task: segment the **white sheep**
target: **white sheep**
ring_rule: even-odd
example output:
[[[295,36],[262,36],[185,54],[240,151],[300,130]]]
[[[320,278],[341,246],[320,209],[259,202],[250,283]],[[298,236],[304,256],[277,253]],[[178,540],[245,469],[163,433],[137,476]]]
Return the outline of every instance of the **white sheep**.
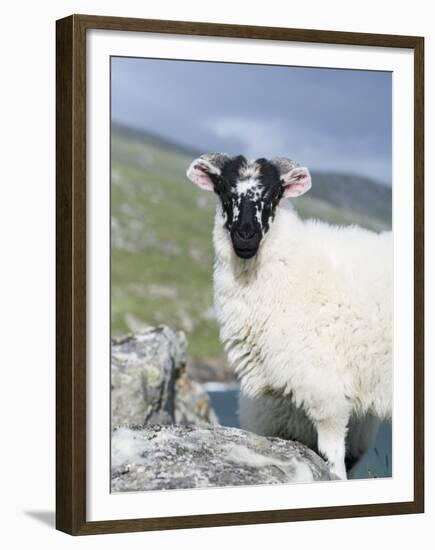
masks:
[[[349,468],[372,443],[380,419],[390,419],[392,402],[392,237],[390,232],[379,234],[354,226],[339,227],[313,220],[302,221],[283,198],[300,196],[311,188],[311,178],[308,170],[287,159],[249,161],[241,156],[232,158],[222,154],[209,154],[198,157],[187,170],[188,177],[203,189],[214,191],[220,198],[216,212],[213,237],[215,250],[214,285],[215,309],[228,360],[241,382],[240,418],[242,427],[260,434],[299,440],[322,454],[333,472],[341,478],[346,479],[346,461]]]

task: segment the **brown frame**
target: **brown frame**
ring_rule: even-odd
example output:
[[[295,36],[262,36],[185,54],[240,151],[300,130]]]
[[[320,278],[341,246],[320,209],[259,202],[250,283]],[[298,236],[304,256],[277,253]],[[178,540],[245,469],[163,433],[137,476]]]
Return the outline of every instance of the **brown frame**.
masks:
[[[420,37],[250,26],[79,15],[72,15],[56,22],[56,232],[57,352],[56,377],[56,528],[73,535],[280,522],[415,513],[424,512],[424,230],[424,39]],[[405,48],[414,50],[414,161],[415,215],[414,236],[415,253],[414,274],[415,323],[414,328],[414,465],[414,500],[409,502],[250,512],[88,522],[86,518],[86,168],[86,35],[87,29],[101,29],[211,36]]]

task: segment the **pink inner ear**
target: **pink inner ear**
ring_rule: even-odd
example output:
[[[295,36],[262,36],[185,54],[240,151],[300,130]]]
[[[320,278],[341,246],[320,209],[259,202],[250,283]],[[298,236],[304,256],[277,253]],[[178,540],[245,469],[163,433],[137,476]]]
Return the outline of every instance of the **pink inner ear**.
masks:
[[[311,187],[311,177],[309,172],[307,168],[303,167],[296,167],[283,177],[285,186],[284,193],[284,197],[297,197],[303,194],[308,191]]]
[[[194,164],[188,171],[187,175],[193,182],[203,189],[209,191],[213,191],[213,183],[209,175],[206,171],[206,169],[199,164]]]

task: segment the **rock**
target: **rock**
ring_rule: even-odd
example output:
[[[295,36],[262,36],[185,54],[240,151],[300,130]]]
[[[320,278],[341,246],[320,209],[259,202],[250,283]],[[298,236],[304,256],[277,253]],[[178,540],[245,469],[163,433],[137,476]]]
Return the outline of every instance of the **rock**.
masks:
[[[335,479],[322,459],[312,451],[300,443],[269,437],[264,437],[239,429],[213,425],[195,426],[168,426],[147,425],[143,426],[120,426],[112,433],[112,460],[111,481],[114,492],[249,485],[307,482]]]
[[[190,361],[187,367],[187,372],[192,379],[200,383],[216,382],[229,384],[238,382],[234,371],[229,365],[225,356],[211,357],[204,356],[199,359]]]
[[[186,372],[186,340],[182,332],[178,332],[166,326],[146,329],[140,333],[112,342],[111,353],[111,413],[112,427],[122,424],[170,424],[175,422],[181,424],[219,422],[210,404],[207,392],[196,382],[190,380]]]
[[[175,423],[185,425],[195,424],[200,425],[212,423],[213,424],[219,424],[219,420],[211,405],[209,397],[202,385],[195,381],[191,380],[187,372],[183,372],[177,379],[175,385]]]

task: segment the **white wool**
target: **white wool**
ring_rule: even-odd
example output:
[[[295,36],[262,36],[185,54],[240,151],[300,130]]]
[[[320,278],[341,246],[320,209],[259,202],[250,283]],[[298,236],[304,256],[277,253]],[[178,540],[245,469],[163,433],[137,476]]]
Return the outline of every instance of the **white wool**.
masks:
[[[215,307],[221,335],[230,363],[240,378],[242,391],[241,418],[244,427],[265,435],[306,432],[309,440],[317,438],[317,447],[327,457],[337,475],[344,477],[344,438],[351,418],[364,422],[372,416],[387,418],[391,417],[392,389],[392,236],[390,232],[379,234],[354,226],[339,227],[312,220],[302,221],[292,209],[280,205],[255,257],[249,260],[242,260],[235,255],[228,232],[224,227],[221,206],[217,208],[214,231],[215,260],[214,281]],[[242,399],[254,401],[255,406],[246,406]]]

